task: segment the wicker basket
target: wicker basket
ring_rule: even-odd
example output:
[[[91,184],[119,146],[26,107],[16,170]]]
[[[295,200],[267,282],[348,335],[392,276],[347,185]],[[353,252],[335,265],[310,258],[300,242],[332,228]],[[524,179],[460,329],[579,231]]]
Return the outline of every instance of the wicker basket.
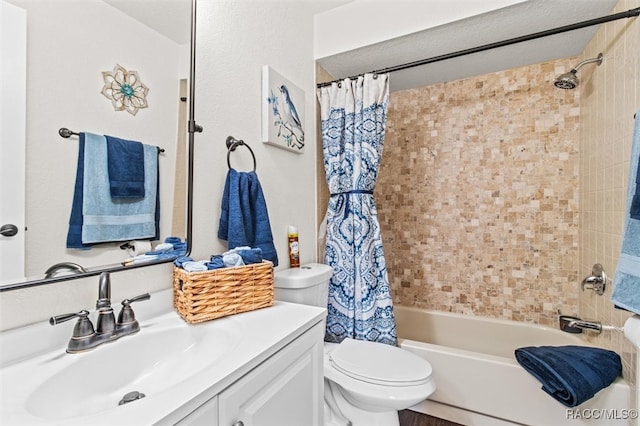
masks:
[[[274,296],[273,283],[273,264],[267,260],[260,263],[236,267],[231,267],[199,272],[188,272],[180,268],[174,267],[173,279],[174,297],[174,307],[183,319],[189,323],[198,323],[238,313],[255,310],[273,305]]]

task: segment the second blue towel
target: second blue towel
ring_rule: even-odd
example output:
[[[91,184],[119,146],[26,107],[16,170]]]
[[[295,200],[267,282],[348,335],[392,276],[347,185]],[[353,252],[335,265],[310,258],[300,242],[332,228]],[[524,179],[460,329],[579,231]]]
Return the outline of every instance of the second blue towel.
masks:
[[[598,392],[612,383],[622,373],[622,365],[619,355],[615,352],[599,348],[583,346],[573,346],[550,346],[528,347],[516,349],[515,354],[516,359],[524,369],[538,379],[542,384],[542,390],[547,393],[567,407],[574,407],[590,399]]]

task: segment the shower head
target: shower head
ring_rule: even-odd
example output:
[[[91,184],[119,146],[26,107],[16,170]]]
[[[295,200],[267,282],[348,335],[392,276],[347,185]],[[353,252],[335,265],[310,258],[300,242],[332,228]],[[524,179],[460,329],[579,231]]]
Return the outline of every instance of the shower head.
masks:
[[[554,84],[557,88],[569,90],[567,89],[573,89],[578,86],[579,80],[576,74],[577,70],[573,68],[571,71],[566,73],[559,76],[554,80]]]
[[[564,89],[572,89],[576,88],[579,84],[579,80],[577,76],[577,72],[580,68],[586,64],[596,62],[598,66],[602,63],[603,55],[604,54],[600,53],[597,58],[588,59],[579,63],[577,66],[568,72],[559,76],[554,80],[554,84],[557,88]]]

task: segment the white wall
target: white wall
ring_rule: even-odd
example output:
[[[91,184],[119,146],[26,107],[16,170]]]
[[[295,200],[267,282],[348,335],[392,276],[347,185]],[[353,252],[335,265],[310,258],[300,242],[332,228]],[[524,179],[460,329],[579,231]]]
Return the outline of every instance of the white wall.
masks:
[[[198,2],[196,114],[196,121],[204,127],[204,132],[196,136],[195,153],[194,255],[207,257],[227,249],[216,237],[220,212],[220,202],[227,169],[225,139],[230,135],[243,140],[250,145],[257,159],[257,173],[263,188],[281,268],[288,267],[287,224],[298,226],[302,263],[314,261],[316,241],[315,216],[315,99],[313,45],[313,17],[311,7],[305,2],[214,1],[205,0]],[[305,91],[305,153],[298,154],[261,143],[261,67],[267,64]],[[242,147],[231,154],[232,167],[244,171],[252,167],[249,151]]]
[[[525,1],[521,0],[457,0],[452,8],[452,0],[407,1],[389,0],[355,0],[342,6],[317,14],[315,18],[315,34],[314,57],[318,59],[392,39],[492,11]]]
[[[289,224],[297,226],[300,234],[301,259],[303,263],[315,260],[315,101],[312,9],[307,2],[243,2],[200,0],[198,4],[198,21],[196,97],[196,121],[204,127],[204,133],[196,135],[195,148],[194,257],[204,258],[227,249],[216,237],[220,210],[221,197],[227,170],[225,138],[230,135],[243,139],[251,146],[256,155],[258,166],[257,172],[264,190],[281,267],[288,267],[286,229]],[[307,146],[304,154],[300,155],[261,143],[261,67],[267,63],[306,92],[305,119]],[[0,330],[47,319],[52,315],[93,307],[97,294],[98,277],[0,294]],[[112,300],[116,303],[126,297],[171,286],[171,266],[164,265],[112,274]],[[234,167],[243,171],[250,165],[250,155],[242,148],[231,156]],[[55,133],[47,140],[58,148],[72,142],[61,140]],[[81,126],[86,122],[78,120],[60,125]],[[38,176],[41,180],[45,178],[47,171],[43,168]],[[106,103],[103,114],[114,115],[107,110],[112,107]],[[78,76],[70,75],[69,81],[73,83]],[[50,127],[60,126],[57,119]],[[55,102],[48,105],[55,112]],[[108,57],[108,65],[114,60]]]

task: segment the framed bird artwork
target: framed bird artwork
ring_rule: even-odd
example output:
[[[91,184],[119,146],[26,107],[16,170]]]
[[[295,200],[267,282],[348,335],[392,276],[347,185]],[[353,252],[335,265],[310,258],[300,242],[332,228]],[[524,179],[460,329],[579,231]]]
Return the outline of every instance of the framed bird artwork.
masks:
[[[262,69],[262,94],[263,98],[262,105],[262,134],[263,142],[298,153],[303,153],[305,145],[304,113],[305,101],[305,92],[266,64]]]

